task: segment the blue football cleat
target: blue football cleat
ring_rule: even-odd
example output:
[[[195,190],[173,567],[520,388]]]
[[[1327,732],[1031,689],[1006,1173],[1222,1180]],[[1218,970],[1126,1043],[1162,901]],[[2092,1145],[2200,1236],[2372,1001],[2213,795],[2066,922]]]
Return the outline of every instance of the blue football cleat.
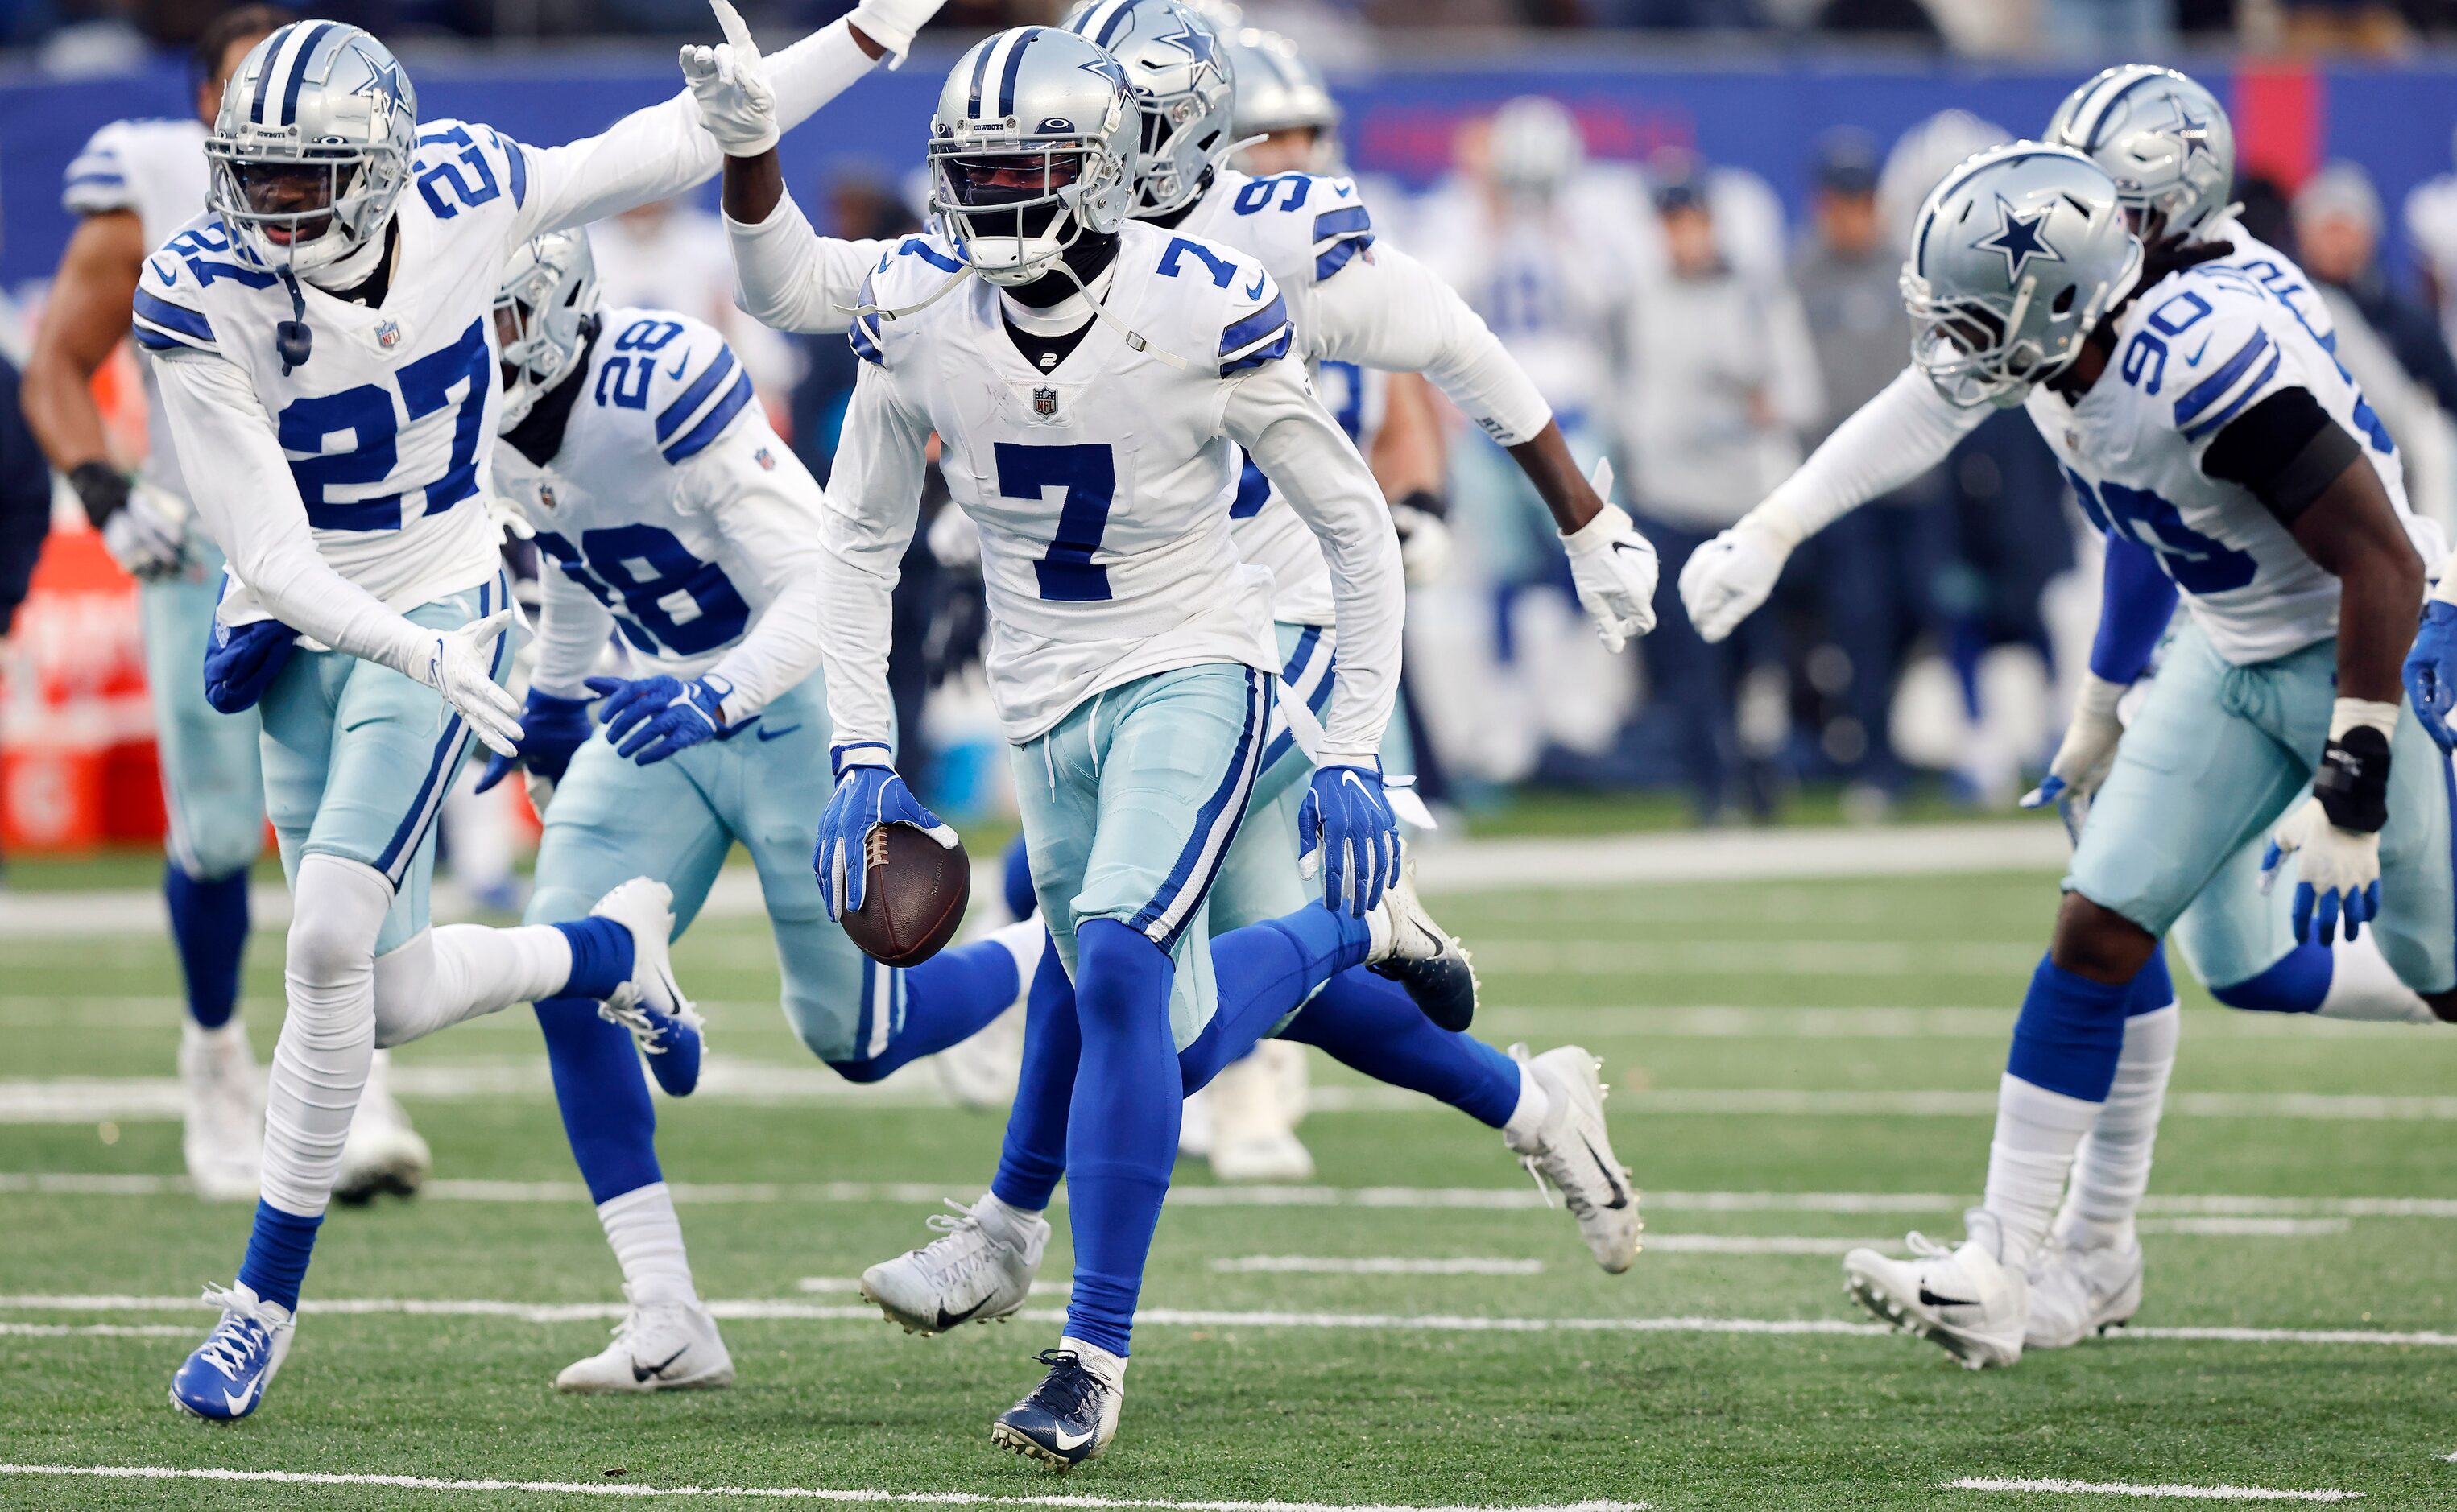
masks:
[[[650,1069],[660,1088],[672,1097],[688,1095],[696,1088],[702,1060],[704,1021],[682,992],[671,970],[668,947],[674,929],[671,891],[665,885],[645,877],[630,880],[598,900],[590,916],[611,918],[630,932],[634,952],[632,975],[600,1005],[599,1015],[630,1031],[648,1056]]]
[[[648,1066],[660,1088],[670,1096],[687,1096],[695,1089],[701,1070],[703,1040],[694,1013],[691,1018],[667,1014],[643,1006],[635,1011],[650,1025],[647,1032],[635,1032],[635,1038],[648,1056]]]
[[[219,1324],[176,1373],[170,1391],[171,1404],[189,1415],[215,1420],[235,1420],[249,1416],[258,1407],[292,1341],[294,1318],[287,1309],[260,1300],[247,1285],[236,1283],[229,1289],[207,1288],[204,1298],[223,1309]]]
[[[1034,1392],[993,1420],[992,1443],[1036,1460],[1063,1473],[1099,1455],[1115,1437],[1122,1404],[1124,1359],[1073,1339],[1061,1339],[1062,1347],[1037,1356],[1050,1371]]]

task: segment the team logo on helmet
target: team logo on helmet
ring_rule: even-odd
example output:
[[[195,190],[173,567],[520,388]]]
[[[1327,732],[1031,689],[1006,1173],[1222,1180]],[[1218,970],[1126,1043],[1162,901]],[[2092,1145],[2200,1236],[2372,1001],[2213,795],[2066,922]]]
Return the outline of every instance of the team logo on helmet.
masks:
[[[1038,387],[1033,390],[1032,399],[1034,412],[1041,418],[1045,419],[1055,418],[1059,407],[1059,395],[1055,388]]]
[[[2018,283],[2029,260],[2064,261],[2063,255],[2046,239],[2042,227],[2053,212],[2052,207],[2044,207],[2028,215],[2020,214],[2001,194],[1996,200],[1999,221],[1995,232],[1971,244],[1974,249],[1998,252],[2006,257],[2008,283]]]

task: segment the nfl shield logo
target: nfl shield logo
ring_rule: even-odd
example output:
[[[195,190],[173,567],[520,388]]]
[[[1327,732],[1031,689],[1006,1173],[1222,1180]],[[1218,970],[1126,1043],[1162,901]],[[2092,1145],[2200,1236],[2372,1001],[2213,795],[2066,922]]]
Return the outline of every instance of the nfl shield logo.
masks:
[[[397,346],[401,339],[402,334],[397,322],[391,319],[385,319],[376,329],[376,336],[380,345],[388,350]]]
[[[1044,419],[1054,418],[1058,411],[1059,396],[1055,388],[1040,387],[1033,390],[1032,403],[1035,414]]]
[[[754,460],[763,470],[774,471],[775,464],[774,460],[768,448],[762,447],[754,455]]]
[[[541,506],[549,511],[555,509],[555,501],[552,489],[549,485],[540,484],[538,490]]]

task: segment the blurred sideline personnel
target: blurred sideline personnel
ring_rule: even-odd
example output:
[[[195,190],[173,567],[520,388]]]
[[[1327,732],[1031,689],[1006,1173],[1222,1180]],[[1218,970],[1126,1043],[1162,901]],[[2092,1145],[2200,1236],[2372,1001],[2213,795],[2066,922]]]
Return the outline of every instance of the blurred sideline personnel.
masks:
[[[221,13],[195,44],[197,120],[127,119],[99,130],[68,170],[63,203],[80,217],[52,282],[23,383],[22,404],[53,466],[66,475],[117,563],[138,580],[147,675],[169,823],[164,891],[188,998],[178,1062],[185,1097],[183,1157],[194,1190],[208,1200],[251,1200],[258,1194],[263,1087],[237,1006],[249,927],[248,870],[260,850],[265,818],[258,718],[252,710],[224,715],[207,702],[201,672],[223,577],[223,555],[194,519],[155,372],[145,363],[148,458],[133,480],[112,458],[91,379],[127,335],[140,269],[147,255],[207,203],[208,173],[203,144],[231,72],[259,39],[296,17],[276,6],[248,5]],[[429,1167],[429,1151],[388,1091],[388,1054],[378,1052],[344,1147],[333,1195],[344,1202],[415,1190]]]
[[[979,524],[992,631],[987,665],[1010,753],[1039,901],[1053,941],[1032,986],[1025,1056],[1050,1078],[1021,1093],[1017,1112],[1061,1120],[1063,1133],[1010,1128],[1010,1143],[1066,1152],[1076,1261],[1066,1326],[1041,1385],[993,1422],[993,1441],[1063,1470],[1099,1454],[1116,1432],[1131,1324],[1176,1151],[1182,1100],[1347,968],[1378,963],[1410,990],[1409,1028],[1434,1034],[1426,1017],[1472,1018],[1476,987],[1461,950],[1417,904],[1374,752],[1395,694],[1402,597],[1398,549],[1373,479],[1292,360],[1289,301],[1265,269],[1218,244],[1130,220],[1140,114],[1120,62],[1082,34],[1023,27],[986,38],[959,62],[940,93],[928,148],[941,234],[908,238],[874,266],[816,236],[785,193],[770,130],[733,133],[733,112],[708,112],[728,152],[725,200],[747,309],[789,330],[835,324],[854,302],[853,346],[865,359],[829,496],[819,621],[838,781],[821,826],[818,862],[832,914],[861,905],[864,851],[879,824],[904,824],[955,842],[890,767],[887,603],[913,529],[927,438],[939,436],[954,499]],[[1244,929],[1214,929],[1210,898],[1275,732],[1270,575],[1241,560],[1228,519],[1239,445],[1254,454],[1321,544],[1349,642],[1323,721],[1318,766],[1300,817],[1323,879],[1318,898]],[[1187,57],[1212,40],[1169,6]],[[964,1319],[935,1313],[907,1326],[950,1327]]]
[[[616,888],[577,923],[501,929],[428,926],[434,810],[475,734],[507,755],[522,733],[506,677],[514,618],[489,508],[499,356],[490,311],[509,258],[529,237],[679,192],[713,173],[718,156],[689,93],[626,116],[604,133],[560,149],[533,150],[475,122],[419,121],[411,81],[386,48],[356,27],[304,20],[259,41],[234,73],[204,152],[212,167],[209,206],[146,261],[134,302],[135,337],[152,357],[198,512],[232,571],[205,673],[217,707],[262,705],[266,797],[294,892],[285,971],[289,1004],[270,1075],[261,1195],[235,1285],[208,1293],[222,1318],[174,1377],[172,1401],[192,1414],[232,1420],[254,1413],[290,1346],[299,1294],[375,1043],[398,1044],[511,1002],[559,996],[601,998],[645,1038],[690,1032],[668,960],[671,891],[646,877]],[[867,0],[860,10],[777,58],[774,112],[798,121],[909,40],[931,0]]]
[[[572,228],[534,238],[514,254],[494,311],[505,378],[497,487],[526,517],[545,562],[538,649],[516,758],[491,757],[481,790],[520,765],[544,825],[527,923],[574,921],[627,877],[650,873],[673,888],[677,935],[689,927],[737,840],[754,860],[781,964],[783,1011],[801,1041],[850,1081],[869,1083],[966,1037],[1022,998],[1045,935],[1033,920],[900,971],[872,963],[830,918],[809,861],[810,825],[828,801],[828,728],[814,613],[822,521],[821,488],[774,432],[732,345],[707,323],[673,310],[600,307],[588,234]],[[623,1272],[630,1309],[609,1347],[558,1376],[563,1391],[610,1393],[727,1385],[733,1367],[713,1321],[695,1295],[681,1229],[654,1151],[654,1112],[629,1036],[582,997],[536,1002],[570,1146]],[[697,1077],[694,1042],[657,1043],[648,1064],[670,1094],[688,1094]],[[588,676],[610,635],[619,634],[649,675],[624,679]],[[700,78],[716,76],[713,55],[699,61]],[[607,738],[591,740],[593,705]]]
[[[1134,84],[1144,138],[1133,208],[1135,219],[1255,256],[1291,303],[1297,355],[1426,370],[1494,435],[1557,436],[1529,382],[1456,295],[1415,261],[1376,241],[1350,179],[1296,173],[1256,180],[1225,166],[1233,92],[1203,21],[1173,0],[1104,0],[1077,13],[1067,29],[1105,45]],[[1505,1133],[1506,1144],[1562,1192],[1596,1258],[1609,1270],[1624,1270],[1637,1251],[1638,1216],[1604,1134],[1594,1058],[1573,1045],[1529,1059],[1425,1024],[1398,984],[1353,968],[1335,976],[1276,1033],[1321,1049],[1374,1079],[1427,1093]],[[865,1289],[896,1319],[933,1333],[940,1317],[990,1319],[1022,1306],[1037,1269],[1046,1209],[1069,1156],[1053,1103],[1067,1083],[1064,1047],[1042,1027],[1074,1014],[1063,979],[1033,992],[1021,1081],[992,1190],[938,1240],[865,1272]],[[1320,548],[1284,533],[1305,528],[1284,489],[1249,472],[1228,513],[1231,535],[1246,562],[1271,562],[1273,628],[1283,701],[1324,714],[1333,700],[1336,590]],[[1304,776],[1317,743],[1280,735],[1268,746],[1247,815],[1228,849],[1210,896],[1214,928],[1232,930],[1285,915],[1303,904]],[[1264,1088],[1219,1134],[1293,1138],[1285,1104]],[[1561,449],[1546,465],[1541,442],[1518,448],[1541,487],[1584,486]],[[1629,529],[1620,511],[1587,496],[1599,522]],[[1380,754],[1386,775],[1396,758],[1386,732]],[[1591,1136],[1603,1157],[1584,1154],[1576,1135]]]
[[[2173,72],[2137,64],[2108,71],[2074,92],[2051,122],[2051,138],[2069,147],[2090,141],[2100,168],[2114,171],[2127,214],[2168,259],[2202,255],[2251,284],[2325,355],[2336,345],[2326,307],[2291,260],[2252,236],[2232,215],[2233,137],[2225,112],[2204,88]],[[2153,985],[2139,988],[2123,1026],[2121,1063],[2074,1170],[2074,1193],[2031,1270],[2032,1348],[2069,1344],[2104,1323],[2121,1320],[2138,1300],[2142,1260],[2132,1219],[2142,1195],[2180,1022]],[[2238,1008],[2372,1020],[2432,1022],[2432,1008],[2417,993],[2446,987],[2411,957],[2390,958],[2377,931],[2327,946],[2303,939],[2295,909],[2309,903],[2296,888],[2264,891],[2258,832],[2214,862],[2173,929],[2189,966],[2219,1000]],[[1682,576],[1683,600],[1703,635],[1717,636],[1759,605],[1789,549],[1827,523],[1930,465],[1994,406],[1955,407],[1916,369],[1908,369],[1831,437],[1799,471]],[[2131,688],[2158,686],[2145,676],[2184,576],[2169,577],[2185,524],[2168,500],[2124,486],[2107,500],[2090,490],[2056,429],[2040,426],[2108,541],[2098,632],[2072,724],[2033,803],[2085,804],[2109,776]],[[2156,330],[2127,357],[2136,378],[2105,392],[2131,395],[2158,364],[2152,344],[2173,345],[2173,336]],[[2365,403],[2359,428],[2386,471],[2401,459]],[[2244,564],[2215,542],[2183,545],[2184,563],[2207,554],[2237,575]],[[2439,549],[2428,521],[2408,521],[2428,559]],[[2153,309],[2172,325],[2198,308]],[[2211,359],[2197,338],[2178,358]],[[2252,496],[2220,488],[2242,510]],[[2333,359],[2326,373],[2354,390]],[[2282,558],[2299,557],[2263,531]],[[2334,604],[2332,583],[2314,584]]]

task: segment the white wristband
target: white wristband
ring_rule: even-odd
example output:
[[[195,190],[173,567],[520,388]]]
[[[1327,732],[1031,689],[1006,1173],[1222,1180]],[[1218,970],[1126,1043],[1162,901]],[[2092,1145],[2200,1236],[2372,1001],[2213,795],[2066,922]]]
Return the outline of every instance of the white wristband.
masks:
[[[2401,708],[2400,704],[2339,697],[2333,705],[2329,740],[2342,740],[2347,732],[2356,727],[2367,727],[2378,731],[2386,739],[2393,739]]]

